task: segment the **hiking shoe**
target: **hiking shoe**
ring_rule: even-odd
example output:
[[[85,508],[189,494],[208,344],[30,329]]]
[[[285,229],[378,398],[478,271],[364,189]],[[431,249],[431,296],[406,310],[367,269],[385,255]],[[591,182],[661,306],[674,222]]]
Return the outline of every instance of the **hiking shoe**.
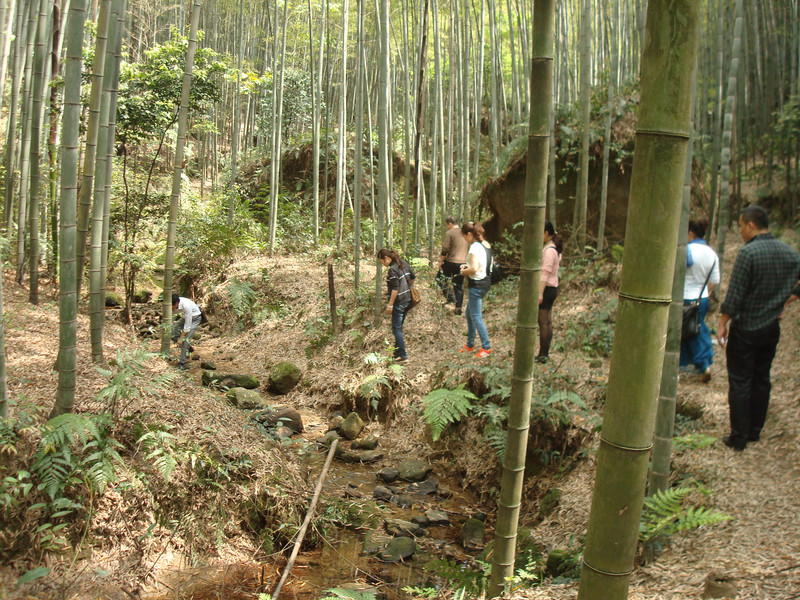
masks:
[[[469,346],[465,344],[463,348],[460,351],[459,349],[459,353],[463,353],[470,352],[470,353],[474,351],[474,346]]]
[[[191,368],[189,366],[184,363],[180,363],[175,367],[179,370],[183,371],[187,371]]]
[[[702,382],[706,383],[710,382],[711,378],[712,378],[710,365],[702,372],[700,377]]]
[[[396,362],[404,362],[408,360],[408,358],[407,356],[404,356],[400,357],[395,357],[394,360]]]
[[[492,349],[482,349],[473,357],[478,358],[483,358],[488,356],[492,353]]]
[[[746,446],[746,442],[742,443],[732,440],[731,436],[724,436],[721,441],[728,447],[735,451],[740,452],[744,450]]]
[[[540,356],[542,355],[535,357],[535,362],[540,364],[544,364],[548,362],[549,358],[548,356]]]

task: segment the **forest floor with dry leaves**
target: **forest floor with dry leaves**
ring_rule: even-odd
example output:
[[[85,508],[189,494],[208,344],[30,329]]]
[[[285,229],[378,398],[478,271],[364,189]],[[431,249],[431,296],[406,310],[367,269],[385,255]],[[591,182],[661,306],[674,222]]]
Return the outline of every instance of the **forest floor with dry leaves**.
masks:
[[[788,600],[800,597],[800,352],[800,303],[795,303],[784,319],[781,340],[772,370],[773,390],[768,420],[761,441],[736,454],[719,442],[703,448],[684,448],[673,457],[675,479],[696,479],[710,490],[709,505],[734,517],[730,521],[673,536],[655,559],[637,567],[631,581],[630,596],[633,600],[703,598],[704,581],[711,572],[734,579],[741,599]],[[346,343],[329,340],[307,351],[318,339],[313,323],[327,312],[327,275],[324,263],[296,257],[238,260],[225,275],[230,279],[266,269],[270,303],[276,306],[275,315],[237,333],[226,327],[235,317],[223,307],[211,318],[224,328],[221,337],[205,336],[195,344],[201,359],[215,362],[219,370],[252,373],[264,381],[270,365],[282,360],[295,361],[306,374],[301,385],[280,401],[300,409],[308,431],[323,433],[330,410],[359,408],[358,386],[375,369],[363,361],[365,354],[384,351],[391,336],[388,316],[375,327],[358,326],[369,319],[369,307],[348,308],[355,323]],[[257,598],[258,579],[251,570],[239,579],[245,594],[191,595],[185,582],[198,565],[207,574],[226,565],[267,564],[250,535],[243,534],[241,523],[230,522],[203,543],[162,527],[150,528],[152,506],[132,491],[113,490],[99,501],[86,548],[46,562],[58,575],[21,587],[14,582],[32,564],[14,563],[0,567],[0,598],[181,598],[186,597]],[[458,355],[466,324],[443,306],[431,283],[423,304],[409,315],[405,328],[409,359],[399,376],[393,379],[384,418],[369,422],[366,429],[379,435],[387,456],[427,458],[438,472],[450,469],[477,498],[474,509],[494,510],[488,493],[481,493],[488,474],[497,475],[494,454],[478,447],[481,432],[473,427],[461,430],[460,440],[444,439],[435,445],[417,415],[419,402],[445,370],[467,367],[474,359]],[[267,491],[277,486],[288,496],[307,497],[316,479],[286,446],[269,441],[243,415],[200,384],[199,362],[187,373],[178,375],[168,389],[119,407],[120,415],[137,415],[172,424],[175,436],[253,460],[252,480]],[[56,396],[57,374],[52,370],[58,347],[58,311],[53,282],[43,281],[43,298],[36,308],[27,303],[27,290],[7,277],[3,278],[9,394],[12,412],[22,405],[39,406],[44,419]],[[586,532],[596,460],[597,433],[585,433],[582,442],[590,451],[556,482],[563,493],[558,508],[543,520],[535,519],[538,498],[553,481],[527,485],[521,519],[539,543],[548,548],[569,546]],[[727,382],[724,354],[717,348],[710,384],[682,374],[678,389],[678,402],[701,408],[693,431],[719,438],[727,432]],[[105,409],[95,398],[108,381],[90,362],[88,317],[79,316],[76,411],[91,412]],[[485,317],[495,351],[488,364],[510,361],[514,342],[515,299],[511,294],[486,301]],[[553,353],[549,369],[560,369],[580,393],[597,395],[608,369],[608,358],[598,364],[578,353]],[[178,479],[164,485],[174,490],[190,517],[200,523],[216,506],[241,501],[242,484],[193,496],[192,481]],[[576,284],[565,287],[554,308],[555,339],[564,334],[570,322],[593,307],[595,293]],[[110,319],[103,338],[106,358],[143,343],[131,330]],[[577,597],[577,583],[545,584],[540,587],[515,591],[513,598],[564,599]],[[352,269],[339,265],[337,286],[352,288]],[[156,359],[148,368],[153,376],[174,370],[171,364]],[[724,264],[732,265],[740,243],[731,236]],[[362,279],[374,278],[374,265],[365,264]],[[158,351],[156,341],[144,342],[149,351]],[[274,555],[267,577],[275,577]],[[707,321],[716,323],[716,312]]]

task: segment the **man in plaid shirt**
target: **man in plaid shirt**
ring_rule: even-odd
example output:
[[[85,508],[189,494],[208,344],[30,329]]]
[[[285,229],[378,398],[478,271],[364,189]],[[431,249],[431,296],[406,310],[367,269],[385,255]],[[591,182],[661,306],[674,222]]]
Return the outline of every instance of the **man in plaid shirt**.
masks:
[[[800,255],[795,249],[776,239],[768,231],[768,215],[760,206],[750,206],[743,210],[739,220],[740,233],[745,243],[736,258],[725,299],[721,306],[717,335],[718,342],[726,351],[729,385],[730,435],[724,437],[723,442],[732,449],[742,451],[749,442],[758,442],[767,413],[770,393],[770,370],[780,335],[779,321],[786,306],[800,295]]]

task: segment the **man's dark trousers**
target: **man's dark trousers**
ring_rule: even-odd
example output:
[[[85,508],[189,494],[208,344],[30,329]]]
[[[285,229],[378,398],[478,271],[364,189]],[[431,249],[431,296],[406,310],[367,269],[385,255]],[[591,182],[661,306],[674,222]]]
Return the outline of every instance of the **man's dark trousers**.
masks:
[[[446,276],[445,285],[443,292],[449,301],[454,301],[457,310],[462,308],[463,302],[463,282],[464,278],[460,273],[460,264],[445,260],[442,264],[442,273]],[[450,284],[451,280],[453,289],[451,295],[450,288]]]
[[[767,327],[753,331],[743,331],[732,325],[726,349],[727,364],[729,383],[729,400],[732,445],[742,448],[750,441],[757,441],[766,418],[771,388],[770,381],[770,370],[780,336],[779,322]]]

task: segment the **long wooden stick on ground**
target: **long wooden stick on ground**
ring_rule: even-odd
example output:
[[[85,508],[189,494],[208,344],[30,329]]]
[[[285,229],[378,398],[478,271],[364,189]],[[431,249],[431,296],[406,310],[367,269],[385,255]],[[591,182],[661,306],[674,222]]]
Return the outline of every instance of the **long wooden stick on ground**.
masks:
[[[301,545],[311,520],[322,489],[323,483],[335,453],[339,440],[335,439],[331,445],[324,465],[316,485],[309,508],[303,523],[298,533],[293,549],[282,576],[272,595],[272,600],[277,600],[280,593],[290,573],[294,563],[299,553]]]

